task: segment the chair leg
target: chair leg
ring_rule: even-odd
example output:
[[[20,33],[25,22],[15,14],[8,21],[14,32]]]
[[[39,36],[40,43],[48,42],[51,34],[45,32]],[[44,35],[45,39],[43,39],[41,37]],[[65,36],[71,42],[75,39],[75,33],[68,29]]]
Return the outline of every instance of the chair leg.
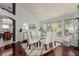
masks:
[[[29,46],[29,50],[31,47],[31,43]]]
[[[39,40],[39,47],[41,47],[41,42]]]
[[[35,46],[35,43],[32,44]]]
[[[52,41],[50,44],[50,47],[53,47]]]
[[[56,46],[56,41],[54,41],[54,46]]]
[[[62,42],[61,45],[62,46],[64,46]]]
[[[51,48],[51,43],[49,43],[49,47]]]
[[[36,44],[36,47],[38,47],[38,41]]]
[[[47,50],[47,45],[45,43],[44,47],[45,45],[45,50]]]

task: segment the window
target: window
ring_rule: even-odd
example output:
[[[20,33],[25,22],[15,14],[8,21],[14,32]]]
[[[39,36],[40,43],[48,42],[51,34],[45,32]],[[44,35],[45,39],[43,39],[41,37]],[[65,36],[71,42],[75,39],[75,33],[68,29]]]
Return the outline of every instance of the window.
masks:
[[[7,25],[3,24],[2,27],[4,29],[9,29],[10,28],[9,25]]]
[[[53,28],[54,32],[55,30],[56,37],[61,37],[62,35],[62,30],[60,29],[62,29],[61,25],[61,21],[57,21],[53,23],[54,30]]]
[[[72,35],[74,32],[74,20],[65,20],[65,31],[64,29],[65,33],[65,36]]]

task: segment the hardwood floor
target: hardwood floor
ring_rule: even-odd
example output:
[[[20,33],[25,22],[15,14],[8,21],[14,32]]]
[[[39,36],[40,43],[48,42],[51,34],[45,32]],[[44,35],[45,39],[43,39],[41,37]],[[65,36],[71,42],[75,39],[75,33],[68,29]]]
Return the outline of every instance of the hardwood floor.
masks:
[[[46,53],[40,56],[79,56],[79,51],[75,49],[72,47],[68,47],[61,45],[59,45],[59,46],[53,49]],[[27,56],[27,52],[23,51],[25,50],[20,46],[20,43],[19,43],[15,45],[16,47],[15,46],[16,50],[15,48],[16,54],[18,56]]]
[[[13,49],[11,47],[10,49],[4,50],[2,54],[2,56],[12,56],[13,52]]]
[[[52,49],[48,52],[40,56],[79,56],[79,50],[76,50],[76,49],[72,47],[68,47],[60,45],[61,46],[56,47],[53,49]],[[25,52],[25,51],[22,46],[21,46],[19,42],[18,41],[15,45],[14,54],[14,56],[27,56],[27,52]],[[9,52],[13,49],[11,49],[7,51],[8,52]],[[6,51],[4,51],[5,52],[6,54]]]
[[[14,46],[13,50],[13,55],[16,56],[27,56],[27,52],[25,52],[25,51],[21,45],[21,42],[18,42],[12,45]]]
[[[55,49],[48,53],[43,55],[44,56],[79,56],[79,51],[71,47],[71,49],[69,46],[69,48],[65,46],[59,46],[55,48]]]

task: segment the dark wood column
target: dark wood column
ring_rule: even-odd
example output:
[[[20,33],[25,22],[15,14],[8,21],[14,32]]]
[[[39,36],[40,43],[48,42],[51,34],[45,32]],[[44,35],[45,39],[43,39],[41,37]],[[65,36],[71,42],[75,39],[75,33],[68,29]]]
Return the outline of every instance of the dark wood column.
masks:
[[[13,14],[16,15],[16,3],[14,3],[12,4],[13,10]]]

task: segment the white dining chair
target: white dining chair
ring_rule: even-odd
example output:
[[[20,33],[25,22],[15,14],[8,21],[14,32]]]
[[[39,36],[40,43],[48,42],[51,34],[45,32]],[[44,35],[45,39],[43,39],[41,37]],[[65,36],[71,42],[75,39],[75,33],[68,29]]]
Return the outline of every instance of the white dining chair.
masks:
[[[51,35],[52,35],[52,32],[50,31],[48,31],[45,39],[44,45],[46,50],[49,48],[47,47],[53,47]]]
[[[34,44],[37,48],[38,47],[38,43],[40,39],[39,35],[38,30],[29,30],[28,33],[28,39],[29,49],[32,47],[30,46]]]

